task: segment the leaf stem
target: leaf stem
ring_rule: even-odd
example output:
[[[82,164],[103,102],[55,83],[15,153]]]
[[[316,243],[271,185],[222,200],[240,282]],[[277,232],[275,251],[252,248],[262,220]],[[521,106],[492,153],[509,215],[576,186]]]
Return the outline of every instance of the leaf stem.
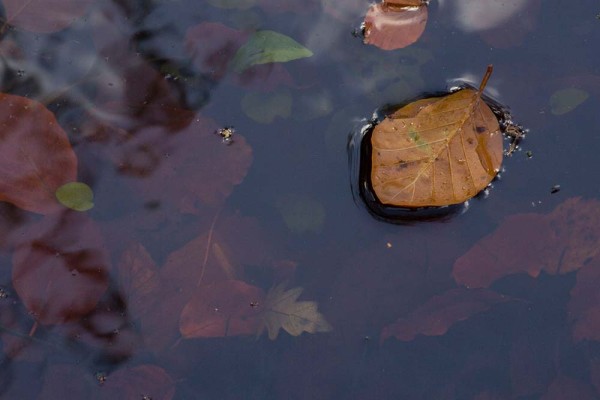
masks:
[[[486,73],[485,73],[483,78],[480,84],[478,91],[480,94],[482,93],[493,71],[493,65],[491,64],[490,63],[487,67]]]

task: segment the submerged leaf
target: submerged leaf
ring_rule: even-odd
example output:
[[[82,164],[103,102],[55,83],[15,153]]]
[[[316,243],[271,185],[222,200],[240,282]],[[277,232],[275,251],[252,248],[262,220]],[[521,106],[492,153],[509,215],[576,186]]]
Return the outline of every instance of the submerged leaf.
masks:
[[[39,222],[25,228],[21,233],[21,242],[17,244],[13,256],[12,284],[25,306],[36,320],[42,324],[59,324],[78,319],[93,310],[100,298],[108,287],[110,264],[110,259],[104,247],[101,234],[93,221],[84,214],[66,211],[64,213],[48,216]]]
[[[422,99],[405,106],[386,118],[374,128],[371,139],[372,149],[371,183],[374,192],[381,203],[393,206],[410,207],[442,206],[462,203],[476,195],[490,183],[500,169],[503,155],[502,134],[496,117],[490,108],[480,97],[492,69],[490,65],[478,90],[467,88],[443,97]]]
[[[66,207],[78,211],[86,211],[94,207],[93,199],[94,195],[92,189],[84,183],[80,182],[71,182],[59,187],[56,192],[56,196],[59,202]]]
[[[63,184],[76,180],[77,168],[77,160],[66,134],[58,123],[54,115],[40,103],[20,96],[4,94],[0,94],[0,124],[3,128],[0,133],[1,145],[0,169],[2,173],[0,184],[0,201],[6,201],[26,210],[42,214],[48,214],[65,209],[58,203],[54,192]]]
[[[4,0],[2,1],[6,14],[7,23],[20,28],[39,33],[49,33],[59,31],[67,27],[72,24],[74,19],[82,16],[86,11],[92,0],[62,0],[58,1],[36,0]]]
[[[265,30],[254,33],[243,46],[239,48],[232,62],[234,70],[239,73],[254,65],[276,62],[285,62],[312,56],[312,52],[291,38],[282,34],[273,31]]]
[[[549,101],[552,114],[557,115],[563,115],[573,110],[588,99],[589,95],[586,91],[575,88],[569,88],[560,90],[553,93]]]
[[[549,274],[563,274],[580,269],[600,253],[597,243],[600,242],[600,202],[596,200],[584,200],[580,198],[572,198],[559,205],[552,213],[546,215],[529,213],[513,215],[505,219],[495,232],[481,239],[465,254],[456,260],[453,270],[453,275],[457,283],[470,287],[487,287],[498,279],[512,274],[523,273],[536,277],[543,271]]]
[[[267,295],[258,332],[261,334],[266,327],[270,339],[275,340],[281,328],[293,336],[298,336],[303,332],[313,333],[320,332],[327,332],[333,329],[321,313],[317,311],[317,303],[313,301],[296,301],[304,289],[299,287],[285,291],[283,284],[275,287],[270,290]]]
[[[226,280],[209,285],[205,285],[198,287],[188,303],[184,307],[181,313],[179,323],[180,332],[184,338],[198,338],[249,335],[255,333],[259,322],[257,318],[264,295],[264,290],[239,280]]]
[[[381,336],[382,341],[392,336],[403,341],[413,340],[419,334],[430,336],[437,336],[445,334],[451,326],[460,321],[465,320],[474,315],[487,310],[496,304],[507,301],[507,297],[498,294],[484,289],[471,289],[460,288],[450,290],[440,295],[434,297],[418,308],[410,315],[405,318],[401,318],[383,329]]]
[[[406,47],[417,41],[421,36],[425,29],[428,16],[428,12],[427,5],[419,1],[411,1],[399,2],[385,2],[371,5],[365,17],[364,24],[364,43],[374,45],[384,50],[392,50]]]
[[[264,124],[271,124],[277,117],[284,118],[288,118],[291,113],[293,100],[288,91],[278,91],[280,92],[270,93],[248,92],[243,98],[241,103],[242,109],[247,116],[257,122]]]

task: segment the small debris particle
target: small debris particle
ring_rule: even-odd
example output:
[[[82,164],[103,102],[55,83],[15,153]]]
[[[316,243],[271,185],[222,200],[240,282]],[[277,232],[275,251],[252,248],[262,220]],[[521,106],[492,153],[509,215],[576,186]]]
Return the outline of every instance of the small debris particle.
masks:
[[[392,248],[392,244],[389,242],[387,242],[386,245],[387,248]]]
[[[228,145],[229,145],[233,143],[233,136],[235,132],[235,129],[231,126],[225,126],[227,127],[220,128],[216,133],[220,136],[222,137],[222,142]]]
[[[97,372],[95,375],[95,377],[99,384],[101,385],[105,383],[107,379],[107,376],[105,372]]]
[[[551,188],[550,193],[553,194],[558,193],[560,190],[560,185],[556,184],[558,185],[555,185]]]
[[[526,155],[528,158],[532,158],[533,156],[533,155],[532,151],[528,151],[527,150]]]

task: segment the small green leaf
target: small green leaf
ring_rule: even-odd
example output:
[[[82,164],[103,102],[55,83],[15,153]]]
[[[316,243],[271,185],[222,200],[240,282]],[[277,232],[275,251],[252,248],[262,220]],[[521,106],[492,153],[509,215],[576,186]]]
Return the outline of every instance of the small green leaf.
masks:
[[[580,89],[574,88],[568,88],[566,89],[558,90],[551,96],[550,100],[551,112],[555,115],[562,115],[571,111],[584,102],[589,97],[588,93]]]
[[[242,99],[241,106],[244,113],[250,118],[257,122],[264,124],[269,124],[273,122],[276,117],[287,118],[290,116],[292,107],[292,96],[286,91],[279,91],[281,92],[269,93],[265,93],[251,92],[246,94]]]
[[[93,198],[93,192],[91,188],[84,183],[78,182],[72,182],[63,185],[57,189],[55,194],[58,201],[66,207],[78,211],[86,211],[94,207]]]
[[[255,32],[244,45],[239,48],[232,62],[233,69],[239,73],[254,65],[276,62],[285,62],[293,60],[313,56],[312,52],[288,36],[273,31],[266,30]]]
[[[285,195],[279,198],[276,205],[285,223],[289,230],[298,234],[311,233],[319,233],[324,223],[326,214],[324,206],[316,199],[311,196],[300,194],[289,195]]]

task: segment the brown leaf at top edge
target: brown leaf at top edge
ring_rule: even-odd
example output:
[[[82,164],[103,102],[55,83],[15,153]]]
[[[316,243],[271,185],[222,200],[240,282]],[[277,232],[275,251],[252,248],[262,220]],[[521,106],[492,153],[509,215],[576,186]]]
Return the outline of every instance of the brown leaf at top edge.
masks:
[[[375,126],[371,138],[371,182],[373,190],[380,202],[387,205],[410,208],[459,204],[471,198],[487,187],[499,170],[503,160],[503,142],[498,120],[490,108],[480,97],[493,68],[489,66],[478,90],[467,88],[442,97],[419,100],[402,108]]]
[[[428,16],[427,5],[416,5],[399,4],[397,2],[387,2],[371,5],[364,19],[364,43],[373,45],[384,50],[392,50],[406,47],[417,41],[421,36],[425,29]]]
[[[439,336],[444,334],[457,322],[465,320],[474,315],[487,310],[496,304],[508,301],[511,298],[483,289],[474,289],[456,288],[434,297],[412,312],[408,317],[399,319],[392,324],[385,327],[381,334],[381,342],[392,336],[403,341],[410,341],[420,334],[428,336]]]

